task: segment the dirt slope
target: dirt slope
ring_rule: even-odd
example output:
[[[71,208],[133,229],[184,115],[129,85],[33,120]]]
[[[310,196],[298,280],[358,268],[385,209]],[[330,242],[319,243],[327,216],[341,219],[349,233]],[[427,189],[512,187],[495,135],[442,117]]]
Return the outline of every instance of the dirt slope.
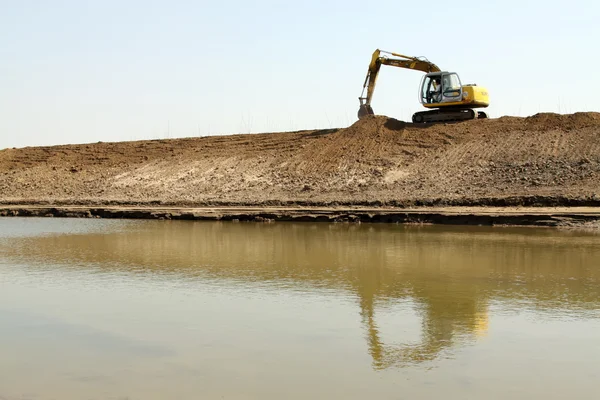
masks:
[[[600,204],[600,113],[577,113],[572,115],[540,114],[526,118],[506,117],[423,127],[380,116],[373,116],[344,129],[111,143],[6,149],[0,151],[0,201],[5,203],[18,202],[102,203],[113,202],[133,203],[156,202],[179,204],[235,203],[240,204],[310,203],[315,204],[338,203],[348,204],[383,203],[495,204],[510,196],[524,202],[536,196],[560,204],[575,200]]]

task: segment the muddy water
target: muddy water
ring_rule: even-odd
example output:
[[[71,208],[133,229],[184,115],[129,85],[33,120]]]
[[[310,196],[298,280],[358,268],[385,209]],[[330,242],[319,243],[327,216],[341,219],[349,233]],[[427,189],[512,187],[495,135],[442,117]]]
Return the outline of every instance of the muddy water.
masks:
[[[600,234],[537,229],[418,227],[366,225],[216,223],[206,222],[77,220],[4,218],[0,220],[0,399],[306,399],[310,398],[379,399],[529,399],[600,398]]]

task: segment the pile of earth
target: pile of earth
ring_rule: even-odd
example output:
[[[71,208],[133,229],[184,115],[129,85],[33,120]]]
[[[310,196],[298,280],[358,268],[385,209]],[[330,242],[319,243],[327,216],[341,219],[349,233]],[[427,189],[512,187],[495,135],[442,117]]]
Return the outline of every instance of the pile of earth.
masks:
[[[566,115],[544,113],[525,118],[505,117],[448,124],[416,125],[381,116],[370,116],[346,128],[276,133],[199,137],[194,138],[5,149],[0,151],[0,201],[5,203],[108,204],[131,204],[154,203],[181,205],[229,204],[250,205],[281,204],[380,204],[403,205],[426,204],[532,204],[548,205],[600,204],[600,113],[589,112]]]

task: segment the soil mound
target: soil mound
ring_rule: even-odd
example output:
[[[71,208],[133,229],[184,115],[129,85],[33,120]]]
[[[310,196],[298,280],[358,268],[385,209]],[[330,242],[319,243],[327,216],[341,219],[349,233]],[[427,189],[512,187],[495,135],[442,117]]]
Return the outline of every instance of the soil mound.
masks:
[[[563,129],[577,129],[587,127],[600,127],[600,113],[594,112],[578,112],[578,113],[566,115],[551,113],[539,113],[525,119],[527,122],[536,126],[537,127],[545,129],[554,129],[558,128]]]
[[[370,116],[342,129],[242,135],[163,140],[7,149],[0,151],[0,202],[123,203],[158,202],[176,204],[273,204],[277,203],[346,204],[384,203],[397,204],[436,202],[451,204],[473,204],[508,198],[585,199],[600,199],[600,113],[579,113],[567,115],[543,113],[526,118],[506,117],[447,124],[417,125],[382,116]]]

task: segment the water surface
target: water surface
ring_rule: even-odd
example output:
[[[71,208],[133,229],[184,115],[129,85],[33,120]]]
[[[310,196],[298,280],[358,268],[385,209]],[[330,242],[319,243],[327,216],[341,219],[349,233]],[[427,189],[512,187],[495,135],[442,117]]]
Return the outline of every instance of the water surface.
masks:
[[[308,398],[383,399],[529,399],[600,398],[600,236],[593,232],[506,228],[274,223],[270,224],[169,221],[137,221],[4,218],[0,220],[0,399],[304,399]]]

